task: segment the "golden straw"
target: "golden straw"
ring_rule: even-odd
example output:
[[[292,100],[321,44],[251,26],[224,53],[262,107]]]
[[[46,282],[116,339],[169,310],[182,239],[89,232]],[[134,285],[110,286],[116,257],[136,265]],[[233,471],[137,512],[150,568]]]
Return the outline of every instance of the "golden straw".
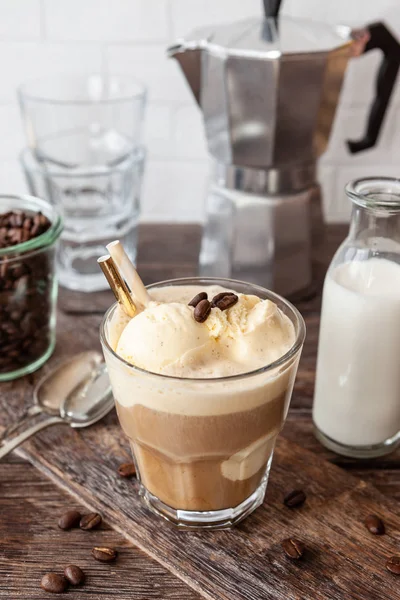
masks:
[[[136,307],[125,282],[122,278],[113,260],[110,255],[101,256],[97,261],[101,268],[114,294],[116,299],[120,304],[125,312],[129,317],[133,317],[136,312]]]
[[[130,260],[123,246],[119,240],[115,240],[107,245],[106,247],[119,270],[130,288],[133,297],[137,304],[142,307],[147,307],[150,301],[150,297],[142,281],[133,264]]]

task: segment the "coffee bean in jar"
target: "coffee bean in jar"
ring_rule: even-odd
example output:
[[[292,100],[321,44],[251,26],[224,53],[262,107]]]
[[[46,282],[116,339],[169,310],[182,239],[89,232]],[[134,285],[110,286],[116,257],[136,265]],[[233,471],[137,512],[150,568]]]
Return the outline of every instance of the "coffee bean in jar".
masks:
[[[57,209],[45,201],[31,196],[8,196],[0,195],[0,381],[10,380],[35,370],[41,366],[52,353],[55,343],[55,314],[57,291],[57,283],[54,272],[56,243],[61,233],[62,221]]]

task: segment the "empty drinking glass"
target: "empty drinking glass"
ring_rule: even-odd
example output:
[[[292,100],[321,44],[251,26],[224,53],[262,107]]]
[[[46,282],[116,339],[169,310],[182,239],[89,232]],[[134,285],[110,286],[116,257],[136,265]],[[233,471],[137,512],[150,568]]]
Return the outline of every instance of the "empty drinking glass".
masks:
[[[20,86],[18,94],[28,144],[38,160],[43,161],[50,165],[71,170],[99,166],[111,167],[126,159],[141,142],[146,96],[146,91],[143,85],[130,76],[105,76],[95,75],[71,75],[54,77],[27,82]]]
[[[76,170],[57,167],[37,160],[28,148],[21,153],[20,159],[30,193],[45,199],[54,205],[61,207],[64,218],[64,227],[57,253],[57,267],[60,284],[68,288],[88,292],[104,289],[107,285],[97,263],[97,257],[104,253],[104,246],[115,239],[121,239],[131,260],[135,262],[136,256],[138,223],[140,211],[140,194],[145,156],[143,148],[138,148],[113,167],[102,166]]]
[[[28,148],[21,154],[21,162],[31,193],[44,198],[54,204],[59,204],[63,211],[65,224],[57,259],[60,284],[69,288],[84,291],[93,291],[107,287],[96,261],[98,256],[104,253],[104,245],[117,238],[122,240],[131,260],[135,261],[141,184],[144,166],[145,154],[141,141],[146,97],[145,87],[130,76],[69,75],[28,82],[19,87],[19,98],[27,139]]]

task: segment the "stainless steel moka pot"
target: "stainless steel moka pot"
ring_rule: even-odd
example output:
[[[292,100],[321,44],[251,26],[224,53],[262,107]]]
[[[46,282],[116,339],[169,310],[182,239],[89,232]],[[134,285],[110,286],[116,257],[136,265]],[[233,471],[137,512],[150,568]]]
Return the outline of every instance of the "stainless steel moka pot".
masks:
[[[257,283],[287,296],[298,295],[308,290],[312,280],[311,245],[313,231],[317,226],[312,215],[321,215],[319,186],[316,180],[316,161],[326,148],[339,99],[344,74],[350,57],[377,48],[382,49],[383,57],[377,80],[377,92],[369,114],[365,135],[361,140],[347,142],[351,153],[375,146],[396,78],[400,61],[400,45],[383,24],[376,23],[356,32],[345,26],[335,26],[277,15],[280,2],[264,1],[267,17],[199,29],[169,48],[167,53],[178,61],[203,115],[208,147],[212,160],[212,176],[206,204],[206,217],[200,255],[200,274],[205,276],[230,277]]]

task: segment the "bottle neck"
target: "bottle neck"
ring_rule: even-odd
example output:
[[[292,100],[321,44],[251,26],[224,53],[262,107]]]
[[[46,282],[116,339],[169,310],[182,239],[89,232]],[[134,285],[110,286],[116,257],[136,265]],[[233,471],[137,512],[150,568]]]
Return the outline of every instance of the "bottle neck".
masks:
[[[400,245],[400,209],[398,212],[375,209],[354,204],[350,223],[349,238],[355,240],[367,240],[372,238],[379,239],[386,238]]]
[[[384,248],[388,248],[400,256],[400,179],[385,177],[371,177],[355,180],[346,185],[346,193],[353,204],[353,209],[349,235],[350,240],[356,239],[358,243],[377,254]]]

